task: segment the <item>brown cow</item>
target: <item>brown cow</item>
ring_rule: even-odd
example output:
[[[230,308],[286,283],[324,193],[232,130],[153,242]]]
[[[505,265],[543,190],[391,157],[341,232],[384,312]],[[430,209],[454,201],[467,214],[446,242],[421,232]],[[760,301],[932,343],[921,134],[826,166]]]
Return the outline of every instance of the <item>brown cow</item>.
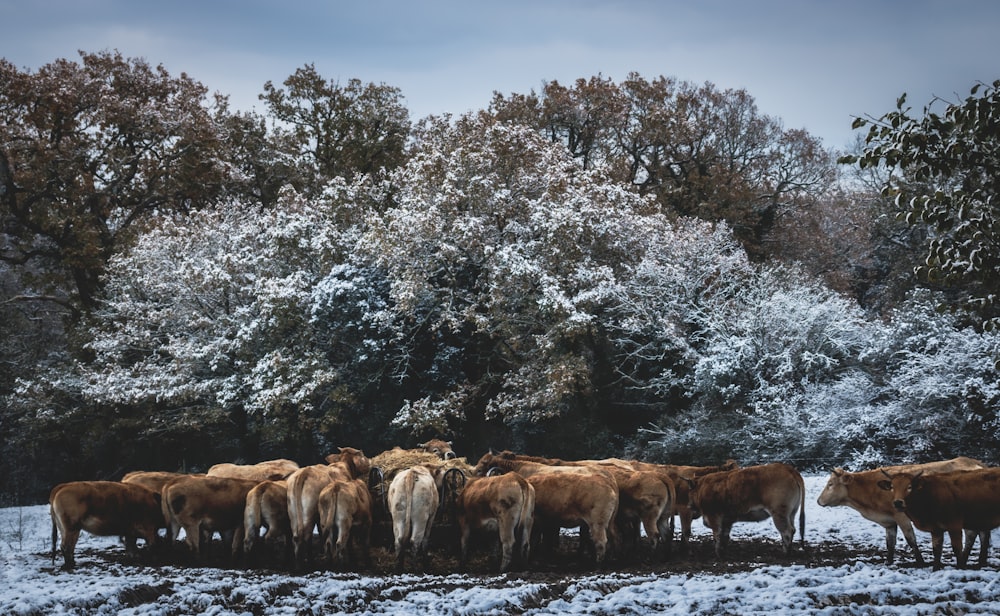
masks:
[[[817,501],[820,506],[848,506],[859,512],[863,517],[885,527],[888,564],[893,564],[898,529],[902,530],[905,540],[912,550],[917,563],[924,563],[910,519],[893,506],[891,494],[879,487],[878,482],[885,479],[882,469],[891,473],[918,472],[931,473],[986,468],[980,461],[961,457],[950,460],[921,464],[894,466],[859,472],[847,472],[840,468],[834,469]]]
[[[259,482],[268,480],[275,481],[286,479],[290,474],[299,469],[299,465],[294,461],[286,459],[276,459],[249,465],[240,465],[229,463],[216,464],[209,468],[207,475],[232,478],[254,480]]]
[[[362,558],[366,566],[370,566],[370,535],[372,524],[372,501],[366,482],[359,479],[348,481],[336,480],[321,491],[318,504],[321,533],[325,553],[333,566],[347,563],[350,559],[349,546],[351,540],[360,547]]]
[[[689,497],[689,484],[681,478],[699,477],[716,472],[734,470],[738,468],[738,464],[732,459],[721,465],[701,466],[660,464],[640,461],[632,461],[630,465],[637,470],[644,470],[665,473],[672,483],[675,489],[675,494],[672,500],[671,523],[673,514],[677,516],[681,525],[681,551],[687,553],[691,531],[692,521],[696,517],[690,506]],[[666,538],[668,549],[672,538],[672,525]]]
[[[320,491],[335,480],[348,481],[367,476],[371,468],[370,462],[360,450],[348,447],[342,447],[337,454],[330,454],[326,458],[328,465],[312,465],[301,468],[290,475],[287,480],[287,504],[292,536],[295,565],[300,566],[311,561],[312,535],[319,522],[319,513],[318,506]]]
[[[176,479],[165,485],[162,492],[162,507],[164,519],[170,524],[168,542],[171,546],[177,538],[180,527],[185,531],[185,543],[193,554],[202,556],[205,548],[202,531],[209,536],[214,532],[221,533],[225,542],[231,535],[231,556],[236,557],[242,548],[244,537],[244,517],[247,495],[258,482],[251,480],[204,476],[190,476]]]
[[[49,500],[52,523],[52,562],[55,562],[57,534],[62,536],[61,549],[64,559],[63,569],[70,570],[75,566],[74,552],[81,530],[100,536],[125,536],[127,550],[133,554],[136,549],[136,539],[141,536],[149,547],[155,544],[158,529],[164,526],[159,495],[143,486],[106,481],[80,481],[60,484],[51,489]]]
[[[794,521],[796,510],[799,511],[801,541],[804,546],[805,520],[805,488],[803,479],[796,469],[782,462],[713,473],[696,478],[686,479],[690,486],[689,498],[692,509],[704,516],[704,524],[713,531],[716,555],[720,558],[728,543],[732,525],[738,521],[761,521],[771,516],[781,536],[782,546],[786,555],[790,553],[795,530]]]
[[[515,558],[527,563],[530,549],[530,538],[534,521],[535,497],[534,487],[518,473],[509,473],[493,477],[469,477],[457,496],[456,507],[461,536],[461,565],[463,569],[467,560],[469,541],[472,531],[480,529],[498,533],[501,546],[500,572],[505,572],[509,570]]]
[[[426,550],[435,516],[439,505],[438,480],[428,467],[414,466],[399,472],[390,483],[387,495],[389,511],[392,521],[397,569],[401,571],[404,567],[405,553],[410,550],[415,560],[420,559],[425,567],[427,558]]]
[[[614,458],[595,460],[566,460],[517,454],[505,451],[497,455],[500,459],[539,463],[554,466],[592,466],[608,471],[615,480],[619,493],[619,503],[615,521],[625,537],[626,529],[634,528],[636,532],[628,534],[634,539],[638,536],[638,521],[642,525],[654,551],[663,539],[671,539],[672,506],[675,492],[672,480],[661,471],[636,470],[631,462]]]
[[[441,439],[432,439],[424,443],[418,445],[419,449],[438,456],[443,460],[447,460],[456,458],[456,455],[452,447],[452,441],[445,441]]]
[[[477,474],[484,473],[495,467],[504,472],[515,471],[524,477],[534,487],[536,495],[535,512],[535,528],[544,531],[550,538],[557,538],[556,529],[580,527],[588,532],[592,543],[594,560],[597,565],[603,562],[613,530],[612,523],[619,507],[619,496],[617,483],[609,470],[593,465],[574,466],[558,465],[547,465],[534,462],[519,461],[488,453],[481,458],[476,466]]]
[[[985,566],[988,555],[990,532],[1000,526],[1000,467],[933,474],[919,472],[911,473],[886,474],[890,479],[879,482],[880,488],[891,492],[894,507],[907,514],[917,528],[932,535],[933,563],[934,569],[941,569],[944,532],[948,533],[960,567],[966,566],[976,535],[981,537],[979,567]],[[965,548],[959,548],[963,528],[966,532]]]
[[[244,515],[245,536],[244,541],[244,552],[248,558],[254,557],[254,549],[259,543],[261,528],[267,528],[262,540],[267,544],[274,544],[279,538],[283,539],[286,565],[290,562],[292,553],[291,529],[287,505],[287,481],[261,481],[247,493]]]

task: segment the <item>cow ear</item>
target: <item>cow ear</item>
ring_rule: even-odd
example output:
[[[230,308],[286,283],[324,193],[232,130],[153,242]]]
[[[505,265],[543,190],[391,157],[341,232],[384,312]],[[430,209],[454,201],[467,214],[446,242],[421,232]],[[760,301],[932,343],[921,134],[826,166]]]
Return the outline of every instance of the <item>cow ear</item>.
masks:
[[[891,481],[885,480],[881,480],[877,482],[878,487],[886,491],[892,491],[892,485]]]
[[[427,442],[423,443],[420,443],[416,446],[419,448],[426,448],[427,446]]]
[[[447,441],[447,443],[450,447],[453,446],[453,441]]]

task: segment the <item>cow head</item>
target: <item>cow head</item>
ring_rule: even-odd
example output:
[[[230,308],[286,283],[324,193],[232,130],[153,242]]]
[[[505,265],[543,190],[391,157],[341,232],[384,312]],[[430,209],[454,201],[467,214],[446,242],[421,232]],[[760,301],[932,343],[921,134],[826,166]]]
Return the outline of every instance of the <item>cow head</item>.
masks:
[[[882,472],[887,478],[878,482],[878,486],[882,489],[891,493],[893,506],[897,511],[906,512],[906,501],[915,490],[919,490],[923,483],[921,476],[924,471],[920,471],[915,474],[900,473],[892,475],[883,469]]]
[[[361,450],[350,447],[339,447],[339,454],[332,454],[326,458],[329,464],[336,463],[329,460],[335,455],[339,456],[338,462],[346,466],[352,477],[357,478],[362,478],[367,476],[371,469],[371,465],[370,461]]]
[[[848,486],[853,480],[853,474],[847,472],[842,468],[838,467],[833,469],[829,478],[823,490],[817,499],[817,503],[821,506],[834,506],[842,504],[848,496]]]
[[[424,443],[419,444],[418,447],[429,453],[432,453],[438,456],[443,460],[453,459],[457,457],[452,448],[452,441],[445,441],[441,439],[432,439]]]
[[[495,465],[495,461],[497,457],[491,449],[488,453],[484,454],[479,460],[474,470],[474,474],[481,477],[486,476],[488,471]]]

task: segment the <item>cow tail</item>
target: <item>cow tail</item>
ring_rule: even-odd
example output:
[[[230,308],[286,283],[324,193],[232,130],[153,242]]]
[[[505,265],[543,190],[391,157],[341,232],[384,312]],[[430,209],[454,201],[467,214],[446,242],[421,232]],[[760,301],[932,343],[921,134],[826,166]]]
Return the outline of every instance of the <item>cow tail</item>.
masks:
[[[341,494],[343,486],[338,483],[334,483],[332,490],[332,504],[330,514],[329,526],[323,530],[324,549],[327,550],[332,563],[335,557],[336,547],[340,535],[339,518],[339,507],[341,499]]]
[[[798,479],[800,486],[800,510],[799,517],[800,537],[800,541],[803,549],[805,549],[805,503],[806,493],[804,479],[799,475]]]
[[[54,567],[56,555],[57,537],[58,534],[56,520],[56,515],[54,507],[50,507],[50,511],[52,520],[52,551],[51,555],[52,559],[52,564]]]
[[[287,490],[286,497],[289,519],[293,538],[299,537],[300,532],[300,528],[303,524],[303,510],[301,500],[301,494],[303,479],[303,474],[295,473],[289,479],[286,490]]]
[[[520,518],[516,527],[516,535],[519,535],[518,545],[523,546],[530,543],[530,528],[532,525],[532,518],[534,514],[535,502],[535,497],[533,488],[525,481],[522,488],[522,504],[520,514]]]
[[[414,485],[416,481],[416,473],[411,472],[406,475],[406,483],[404,493],[406,497],[406,506],[405,510],[403,534],[401,538],[401,548],[405,548],[411,544],[413,533],[413,517],[412,513],[414,497]]]

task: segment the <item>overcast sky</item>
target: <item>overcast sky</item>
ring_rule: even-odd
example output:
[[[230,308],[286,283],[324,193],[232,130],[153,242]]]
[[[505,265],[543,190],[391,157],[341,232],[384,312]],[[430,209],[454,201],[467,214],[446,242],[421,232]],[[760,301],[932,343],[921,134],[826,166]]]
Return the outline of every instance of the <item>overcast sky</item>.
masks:
[[[661,75],[750,92],[762,113],[781,119],[786,128],[803,128],[822,139],[828,148],[845,148],[853,139],[852,118],[861,115],[880,115],[894,108],[896,99],[904,90],[918,113],[934,95],[951,100],[966,96],[976,81],[1000,80],[1000,0],[501,0],[307,0],[0,0],[0,55],[22,69],[33,70],[58,58],[78,59],[78,51],[114,50],[164,66],[172,75],[185,72],[211,89],[229,95],[233,107],[263,109],[257,98],[268,79],[277,84],[309,62],[326,78],[384,83],[400,88],[414,120],[432,113],[459,113],[488,106],[493,91],[526,93],[553,79],[565,84],[600,73],[618,82],[633,70],[649,80]]]

